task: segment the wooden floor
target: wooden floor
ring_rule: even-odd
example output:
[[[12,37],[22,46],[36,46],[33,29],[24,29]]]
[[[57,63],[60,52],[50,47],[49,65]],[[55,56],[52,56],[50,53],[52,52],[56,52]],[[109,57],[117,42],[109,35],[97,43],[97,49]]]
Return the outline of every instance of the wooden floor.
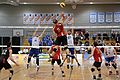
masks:
[[[63,68],[64,68],[65,74],[67,76],[63,77],[62,76],[59,68],[56,64],[55,67],[55,73],[53,77],[51,74],[51,66],[49,62],[45,61],[42,62],[42,60],[40,64],[40,68],[39,72],[36,73],[36,70],[34,65],[33,65],[28,69],[26,69],[26,65],[24,64],[20,64],[20,66],[13,66],[14,72],[14,77],[13,75],[12,80],[92,80],[91,75],[90,69],[92,64],[91,62],[87,62],[81,63],[81,66],[79,67],[76,65],[74,65],[74,68],[70,77],[70,73],[71,69],[67,69],[66,67],[66,63]],[[116,78],[116,76],[114,75],[108,76],[108,73],[106,68],[103,63],[102,68],[102,77],[103,79],[101,80],[120,80],[120,78]],[[9,72],[4,70],[5,69],[3,69],[0,74],[0,80],[8,80]],[[120,68],[119,66],[119,70],[120,72]],[[113,74],[115,72],[114,70]]]

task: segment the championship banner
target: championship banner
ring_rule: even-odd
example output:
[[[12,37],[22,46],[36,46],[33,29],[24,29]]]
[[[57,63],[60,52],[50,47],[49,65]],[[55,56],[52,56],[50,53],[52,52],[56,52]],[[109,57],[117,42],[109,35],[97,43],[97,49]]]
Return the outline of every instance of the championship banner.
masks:
[[[74,24],[74,18],[73,14],[68,14],[67,22],[65,23],[70,24]]]
[[[34,24],[38,24],[36,25],[40,24],[40,14],[35,14],[34,20]]]
[[[29,16],[29,14],[27,13],[25,14],[23,14],[23,24],[28,24]]]
[[[49,24],[53,24],[52,21],[53,23],[53,19],[57,19],[59,21],[64,23],[62,24],[66,24],[67,26],[67,24],[72,25],[74,22],[74,17],[73,13],[24,13],[23,16],[23,24],[30,24],[39,25],[37,24],[42,25],[43,25],[47,24],[45,25]]]
[[[40,16],[40,24],[45,24],[46,22],[46,14],[45,13],[41,13]]]
[[[103,12],[98,12],[98,22],[100,23],[104,23],[105,21],[105,13]]]
[[[34,24],[34,15],[36,14],[29,14],[28,24]]]
[[[110,23],[113,22],[113,13],[111,12],[106,12],[106,22]]]
[[[114,22],[118,22],[116,23],[120,22],[120,12],[114,12]]]
[[[90,12],[89,17],[90,24],[91,23],[96,23],[97,21],[97,12]]]
[[[52,14],[46,14],[46,24],[51,24],[51,23],[52,19],[51,21],[52,17]]]

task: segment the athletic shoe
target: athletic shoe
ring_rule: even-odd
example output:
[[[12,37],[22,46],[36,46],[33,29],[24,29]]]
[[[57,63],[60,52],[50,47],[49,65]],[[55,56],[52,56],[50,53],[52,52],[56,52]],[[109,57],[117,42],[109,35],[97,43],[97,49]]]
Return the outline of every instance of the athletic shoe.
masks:
[[[11,80],[11,77],[9,77],[9,80]]]
[[[117,79],[119,76],[119,72],[117,70],[116,73]]]
[[[65,77],[65,74],[62,74],[62,77]]]
[[[52,75],[54,75],[54,72],[52,72]]]
[[[78,64],[78,68],[80,66],[79,62]]]
[[[30,66],[29,63],[28,65],[27,63],[27,70]]]
[[[72,71],[73,70],[73,66],[71,66]]]
[[[69,65],[67,65],[67,69],[69,69]]]
[[[96,76],[93,76],[93,80],[96,80]]]
[[[37,73],[39,70],[39,66],[35,67],[37,68]]]
[[[64,63],[60,64],[60,67],[64,66],[63,65],[63,64]]]
[[[109,75],[112,75],[112,71],[109,71]]]

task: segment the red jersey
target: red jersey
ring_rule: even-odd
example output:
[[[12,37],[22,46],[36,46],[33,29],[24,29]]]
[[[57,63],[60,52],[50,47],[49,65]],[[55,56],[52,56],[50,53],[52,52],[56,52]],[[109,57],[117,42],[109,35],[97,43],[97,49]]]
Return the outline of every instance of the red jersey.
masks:
[[[53,29],[55,33],[56,33],[58,37],[61,36],[62,36],[66,33],[64,31],[64,27],[61,23],[57,23],[56,25],[55,23],[54,29]]]
[[[52,59],[56,60],[60,59],[60,47],[58,45],[58,50],[57,51],[53,57]],[[55,46],[52,46],[51,50],[52,48],[52,52]]]
[[[95,62],[102,62],[102,57],[101,56],[102,54],[97,47],[95,47],[93,55]]]

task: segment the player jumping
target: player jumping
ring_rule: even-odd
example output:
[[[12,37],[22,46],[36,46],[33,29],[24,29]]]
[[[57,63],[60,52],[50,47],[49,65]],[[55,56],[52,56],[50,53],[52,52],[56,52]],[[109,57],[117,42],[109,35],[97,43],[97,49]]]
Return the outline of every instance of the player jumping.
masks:
[[[116,61],[117,57],[117,53],[115,49],[113,48],[115,47],[107,47],[104,49],[105,59],[106,60],[105,63],[106,66],[109,70],[109,75],[113,74],[112,73],[111,68],[112,65],[113,67],[116,71],[116,74],[118,78],[119,76],[119,71],[118,70]],[[108,46],[111,46],[111,43],[108,43]]]
[[[40,39],[43,35],[46,29],[47,28],[44,29],[40,36],[37,34],[36,33],[38,29],[38,27],[34,33],[32,38],[29,38],[28,42],[29,42],[31,46],[33,46],[30,50],[30,52],[28,57],[27,70],[29,68],[31,59],[32,56],[36,57],[37,71],[39,70],[39,49]],[[35,46],[35,47],[34,48],[34,46]]]
[[[69,70],[70,61],[71,63],[71,69],[73,69],[73,63],[74,59],[75,59],[79,67],[80,65],[75,55],[74,44],[74,42],[72,32],[73,31],[69,30],[67,32],[67,40],[68,48],[67,45],[64,49],[63,47],[63,51],[65,51],[66,55],[66,57],[61,65],[61,67],[67,58],[67,67]],[[71,62],[70,60],[71,57]]]

